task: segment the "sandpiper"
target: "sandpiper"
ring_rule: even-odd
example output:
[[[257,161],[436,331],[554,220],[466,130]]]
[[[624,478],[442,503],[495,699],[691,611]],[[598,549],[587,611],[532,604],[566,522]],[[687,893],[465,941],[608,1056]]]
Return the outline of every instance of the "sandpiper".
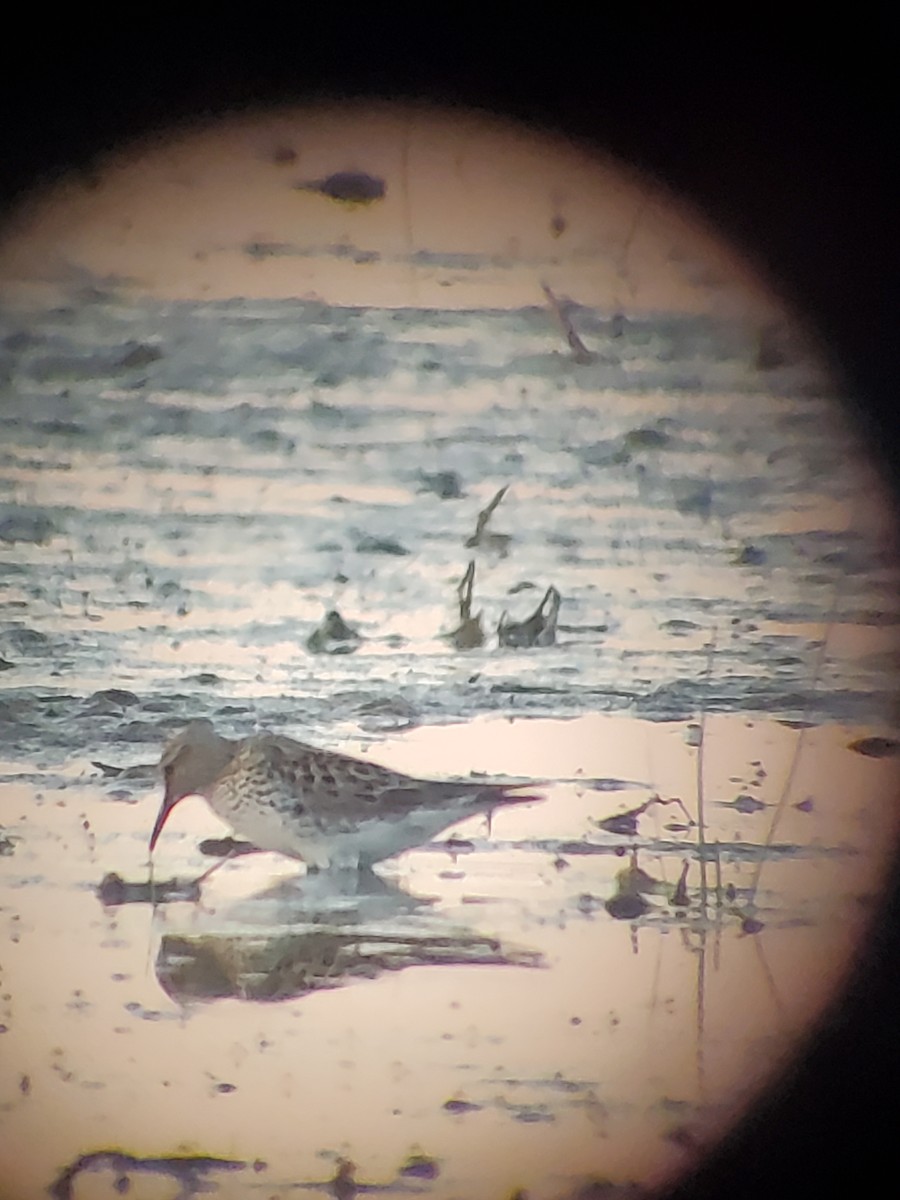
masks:
[[[275,851],[304,861],[309,869],[363,869],[426,842],[451,825],[471,815],[486,814],[499,807],[538,800],[541,796],[519,790],[528,785],[487,784],[480,781],[434,781],[415,778],[358,758],[306,745],[285,736],[264,733],[238,740],[221,738],[207,720],[194,721],[168,743],[160,760],[166,789],[150,838],[151,853],[172,810],[185,796],[201,795],[217,815],[260,850]]]

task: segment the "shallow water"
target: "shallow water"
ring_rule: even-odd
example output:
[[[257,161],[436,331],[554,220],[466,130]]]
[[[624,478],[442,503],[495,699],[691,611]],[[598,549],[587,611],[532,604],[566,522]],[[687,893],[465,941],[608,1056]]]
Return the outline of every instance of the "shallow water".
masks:
[[[112,296],[39,309],[11,296],[5,313],[0,487],[1,825],[0,924],[4,930],[0,1162],[22,1195],[108,1196],[127,1175],[137,1196],[195,1195],[200,1180],[223,1196],[317,1195],[352,1159],[357,1181],[435,1197],[560,1196],[588,1178],[649,1187],[694,1160],[792,1051],[863,935],[894,834],[898,760],[850,748],[866,736],[890,738],[898,654],[897,581],[885,505],[820,369],[803,357],[761,372],[750,332],[711,318],[659,315],[613,327],[585,309],[574,313],[597,361],[573,364],[544,309],[469,313],[337,308],[302,302],[157,303]],[[453,836],[379,866],[379,880],[340,887],[274,855],[238,857],[203,884],[201,902],[102,903],[100,881],[147,882],[146,845],[159,797],[151,768],[167,735],[199,715],[230,736],[270,728],[427,776],[488,775],[549,780],[544,801],[459,825]],[[155,854],[157,880],[192,880],[210,865],[197,843],[228,832],[198,799],[179,806]],[[552,583],[562,596],[555,646],[517,650],[496,644],[501,613],[526,618]],[[456,585],[475,558],[474,611],[484,611],[485,647],[459,652],[442,636],[458,624]],[[352,654],[310,654],[306,638],[334,607],[365,639]],[[488,530],[512,537],[507,546],[466,548],[480,510],[507,484]],[[599,824],[658,795],[685,804],[650,805],[616,833]],[[442,500],[426,476],[451,470],[463,496]]]

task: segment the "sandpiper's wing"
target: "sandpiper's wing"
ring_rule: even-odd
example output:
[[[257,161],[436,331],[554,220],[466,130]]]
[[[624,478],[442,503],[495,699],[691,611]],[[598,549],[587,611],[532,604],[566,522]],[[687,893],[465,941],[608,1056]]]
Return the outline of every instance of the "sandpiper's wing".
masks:
[[[508,785],[488,784],[478,781],[439,781],[421,780],[373,763],[347,755],[310,746],[280,735],[264,735],[251,739],[289,804],[293,798],[311,808],[326,807],[331,818],[359,819],[361,810],[383,819],[400,818],[412,809],[427,807],[439,808],[453,804],[469,807],[474,812],[539,798],[534,795],[525,796]]]

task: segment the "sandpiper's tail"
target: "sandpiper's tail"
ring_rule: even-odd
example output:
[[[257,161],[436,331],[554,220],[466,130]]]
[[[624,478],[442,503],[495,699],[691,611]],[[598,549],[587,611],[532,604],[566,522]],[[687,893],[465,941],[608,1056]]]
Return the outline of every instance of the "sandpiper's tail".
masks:
[[[541,787],[540,781],[529,781],[528,783],[505,785],[487,785],[474,794],[473,807],[488,808],[492,807],[534,802],[545,799],[544,795],[538,792],[525,792],[520,789]]]

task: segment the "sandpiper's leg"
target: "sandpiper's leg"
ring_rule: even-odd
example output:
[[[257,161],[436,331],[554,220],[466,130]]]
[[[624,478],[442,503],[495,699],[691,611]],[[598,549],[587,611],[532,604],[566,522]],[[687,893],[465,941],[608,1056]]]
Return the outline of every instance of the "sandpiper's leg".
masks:
[[[361,870],[360,855],[359,849],[350,849],[343,846],[333,847],[329,849],[309,843],[304,848],[301,860],[305,863],[307,875],[325,872],[331,875],[337,872],[349,873]]]
[[[198,887],[205,882],[222,866],[235,857],[235,851],[233,847],[227,852],[225,856],[219,859],[209,868],[200,875],[194,882],[195,886]]]
[[[339,895],[347,897],[379,893],[384,890],[384,880],[368,866],[357,866],[344,863],[329,863],[327,867],[320,866],[311,868],[307,866],[306,875],[301,877],[299,881],[301,889],[310,897],[318,896],[331,897]]]
[[[203,883],[209,879],[218,869],[234,858],[254,853],[265,853],[255,846],[248,850],[243,844],[234,844],[227,852],[224,856],[219,859],[193,882],[193,886],[199,887]]]
[[[255,847],[249,851],[238,844],[231,847],[226,854],[215,862],[194,881],[192,886],[197,889],[196,903],[199,910],[208,914],[216,912],[214,908],[209,908],[204,904],[200,889],[202,884],[208,880],[216,871],[230,860],[237,857],[252,853],[263,853]]]

